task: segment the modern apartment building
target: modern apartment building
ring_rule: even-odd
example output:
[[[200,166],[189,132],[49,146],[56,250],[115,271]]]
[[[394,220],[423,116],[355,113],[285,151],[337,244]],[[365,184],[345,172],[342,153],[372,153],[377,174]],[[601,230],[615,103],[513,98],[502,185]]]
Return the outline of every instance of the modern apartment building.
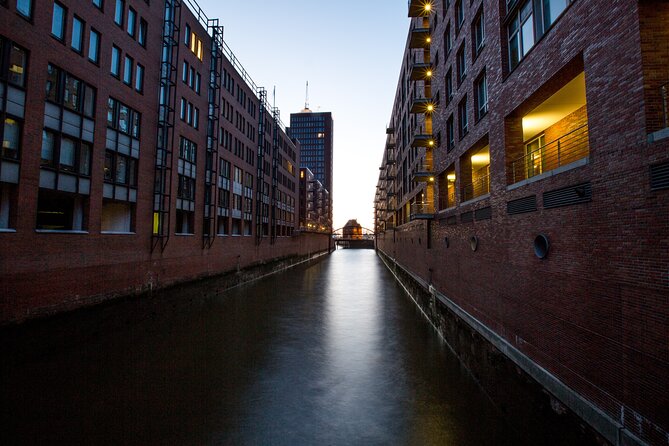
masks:
[[[669,114],[667,104],[669,73],[669,3],[660,1],[506,0],[409,0],[411,23],[382,159],[375,201],[376,227],[379,251],[435,298],[423,307],[448,340],[458,343],[447,322],[449,314],[504,355],[552,397],[580,417],[612,444],[669,444],[669,244]]]
[[[301,231],[322,232],[331,233],[330,207],[329,192],[314,175],[309,168],[300,167],[300,180],[299,187],[300,191],[299,204],[299,227]]]
[[[332,220],[331,208],[332,204],[333,168],[333,121],[331,112],[312,112],[309,108],[305,108],[301,113],[292,113],[290,117],[290,127],[288,131],[291,137],[299,141],[301,149],[300,158],[300,167],[307,167],[330,195],[328,205],[330,209],[329,220]],[[330,222],[327,227],[332,227]]]
[[[201,277],[237,270],[254,263],[327,250],[328,237],[311,235],[292,236],[297,228],[299,151],[286,133],[277,110],[268,104],[266,91],[255,84],[223,39],[223,27],[191,1],[67,0],[11,0],[0,2],[0,130],[3,143],[0,161],[0,297],[0,323],[10,322]]]

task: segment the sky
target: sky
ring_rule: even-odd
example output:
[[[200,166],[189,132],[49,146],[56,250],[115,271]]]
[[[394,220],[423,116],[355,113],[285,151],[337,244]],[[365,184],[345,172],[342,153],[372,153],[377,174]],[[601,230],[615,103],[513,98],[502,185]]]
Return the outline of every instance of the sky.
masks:
[[[373,201],[386,138],[385,130],[390,117],[409,25],[406,0],[269,0],[241,1],[201,0],[197,3],[209,18],[219,18],[224,28],[224,39],[258,86],[266,87],[269,101],[276,86],[276,105],[281,111],[282,121],[289,126],[290,113],[300,112],[305,106],[305,83],[309,81],[309,106],[312,111],[332,112],[334,121],[333,229],[343,227],[348,220],[355,218],[362,226],[373,230]]]

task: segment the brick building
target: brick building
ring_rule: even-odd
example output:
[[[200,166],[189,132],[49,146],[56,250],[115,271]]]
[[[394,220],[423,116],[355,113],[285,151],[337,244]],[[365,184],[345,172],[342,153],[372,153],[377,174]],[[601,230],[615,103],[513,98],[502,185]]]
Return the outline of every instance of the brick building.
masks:
[[[312,235],[292,236],[297,226],[299,150],[286,134],[277,109],[268,105],[266,90],[257,86],[225,43],[218,19],[209,19],[196,3],[167,0],[163,2],[116,0],[12,0],[0,2],[0,135],[3,141],[0,162],[0,324],[175,283],[237,269],[260,262],[327,250],[328,237]]]
[[[434,313],[450,308],[613,444],[669,444],[669,167],[669,119],[667,101],[669,74],[669,3],[662,1],[500,0],[409,1],[410,26],[375,197],[375,216],[379,250],[432,291],[442,305]]]
[[[299,189],[300,193],[299,202],[299,228],[303,231],[331,232],[330,205],[329,192],[315,176],[308,167],[300,167],[300,176]]]

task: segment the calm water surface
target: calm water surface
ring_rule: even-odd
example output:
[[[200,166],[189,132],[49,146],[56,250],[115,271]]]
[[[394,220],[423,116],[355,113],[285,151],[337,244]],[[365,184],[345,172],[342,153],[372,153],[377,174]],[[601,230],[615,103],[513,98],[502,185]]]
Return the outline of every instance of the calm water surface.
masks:
[[[214,287],[186,286],[159,298],[123,302],[22,327],[0,332],[0,346],[3,359],[0,370],[0,444],[345,445],[512,445],[523,444],[501,419],[498,412],[426,323],[372,250],[340,250],[316,265],[299,267],[259,282],[216,295]]]

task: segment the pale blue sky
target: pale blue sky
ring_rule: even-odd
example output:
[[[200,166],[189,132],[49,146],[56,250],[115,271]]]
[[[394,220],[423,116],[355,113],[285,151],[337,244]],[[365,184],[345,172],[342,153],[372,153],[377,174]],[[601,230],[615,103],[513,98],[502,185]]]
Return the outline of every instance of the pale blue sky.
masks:
[[[276,106],[280,108],[283,122],[288,126],[290,113],[299,112],[304,107],[305,81],[309,81],[310,108],[315,111],[331,111],[334,119],[334,228],[342,227],[348,219],[355,218],[364,226],[373,229],[373,200],[386,137],[385,128],[390,116],[409,24],[406,0],[343,0],[237,1],[199,0],[199,4],[210,18],[218,17],[225,28],[224,38],[256,83],[268,89],[270,101],[272,90],[276,85]]]

